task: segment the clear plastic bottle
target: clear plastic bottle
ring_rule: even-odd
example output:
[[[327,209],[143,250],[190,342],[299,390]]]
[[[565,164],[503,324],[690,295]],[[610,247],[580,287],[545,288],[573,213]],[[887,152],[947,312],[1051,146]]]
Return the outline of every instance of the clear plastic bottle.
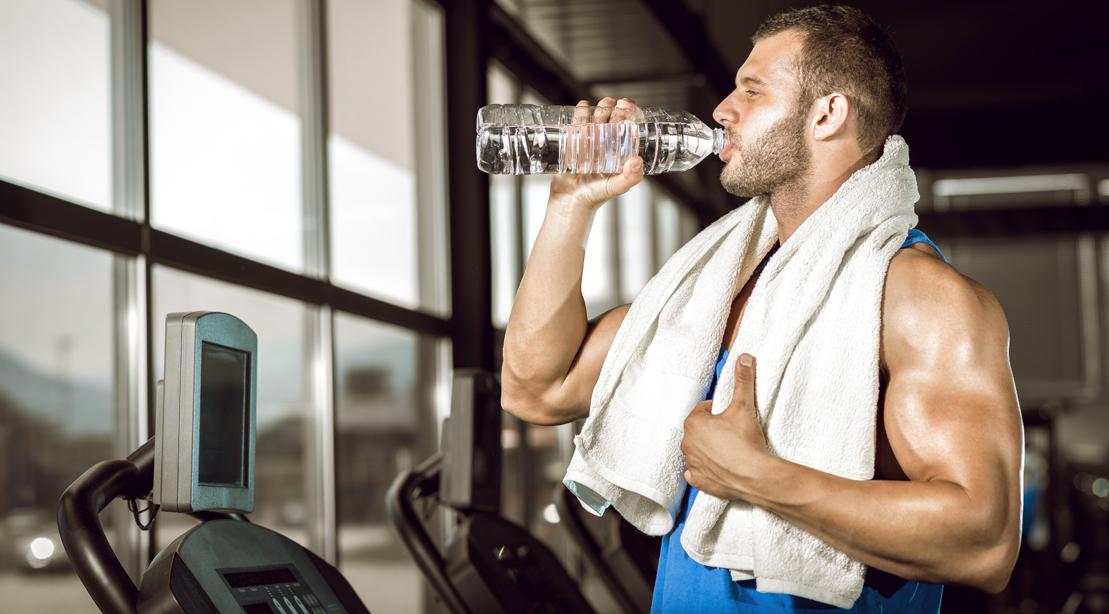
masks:
[[[644,160],[644,173],[648,175],[689,170],[711,153],[719,153],[727,142],[722,128],[711,129],[689,112],[656,108],[630,109],[607,107],[543,106],[523,104],[519,105],[488,105],[478,110],[476,149],[478,169],[490,174],[593,173],[620,173],[627,159],[639,155]]]

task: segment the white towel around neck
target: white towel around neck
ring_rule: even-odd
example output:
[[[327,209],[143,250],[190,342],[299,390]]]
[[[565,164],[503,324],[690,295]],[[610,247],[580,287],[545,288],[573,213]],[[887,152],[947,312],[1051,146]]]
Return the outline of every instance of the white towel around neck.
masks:
[[[826,203],[811,215],[770,260],[756,284],[715,390],[714,412],[719,413],[731,402],[736,357],[745,352],[756,356],[756,406],[772,452],[780,457],[829,473],[857,480],[872,479],[874,470],[881,298],[888,264],[917,220],[913,206],[919,196],[904,140],[896,135],[887,138],[881,159],[855,172]],[[758,197],[718,220],[678,251],[635,299],[612,343],[593,393],[589,418],[575,440],[576,450],[564,481],[587,509],[599,514],[611,504],[638,529],[657,536],[671,531],[686,487],[680,446],[685,416],[704,398],[714,372],[730,304],[779,235],[767,198]],[[780,517],[741,500],[725,501],[701,492],[695,501],[680,539],[689,556],[707,566],[731,569],[736,579],[755,577],[759,591],[793,594],[847,609],[861,593],[866,566]]]

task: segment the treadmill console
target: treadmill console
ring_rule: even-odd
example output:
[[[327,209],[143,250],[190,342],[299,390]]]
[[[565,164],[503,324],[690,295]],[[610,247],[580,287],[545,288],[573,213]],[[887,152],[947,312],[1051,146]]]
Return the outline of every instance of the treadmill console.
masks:
[[[440,494],[443,502],[458,510],[497,512],[500,504],[502,457],[501,431],[502,427],[501,391],[494,374],[480,369],[456,369],[453,376],[450,416],[445,424],[443,446],[444,458]]]
[[[244,322],[226,313],[203,312],[168,313],[166,325],[165,379],[158,384],[157,395],[153,502],[166,511],[189,512],[216,510],[235,512],[252,512],[254,507],[254,459],[257,371],[257,336]]]
[[[155,558],[142,580],[141,595],[137,610],[139,614],[208,612],[258,614],[369,614],[351,587],[335,568],[294,542],[266,528],[236,520],[215,520],[198,525],[173,542]]]
[[[123,460],[102,461],[83,474],[65,491],[58,505],[59,533],[76,573],[101,612],[145,614],[370,614],[353,588],[337,569],[304,547],[274,531],[249,522],[241,513],[253,511],[256,444],[257,336],[245,323],[231,315],[213,312],[169,313],[166,325],[165,379],[157,389],[156,435]],[[114,499],[139,500],[149,497],[166,511],[189,513],[202,522],[182,533],[154,558],[137,587],[121,564],[100,523],[100,514]]]

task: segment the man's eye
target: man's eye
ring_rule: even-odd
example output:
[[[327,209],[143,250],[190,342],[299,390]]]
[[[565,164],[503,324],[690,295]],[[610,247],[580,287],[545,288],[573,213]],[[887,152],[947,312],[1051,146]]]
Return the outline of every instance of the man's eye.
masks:
[[[759,93],[753,90],[746,90],[746,94],[749,96],[752,96],[757,94]]]

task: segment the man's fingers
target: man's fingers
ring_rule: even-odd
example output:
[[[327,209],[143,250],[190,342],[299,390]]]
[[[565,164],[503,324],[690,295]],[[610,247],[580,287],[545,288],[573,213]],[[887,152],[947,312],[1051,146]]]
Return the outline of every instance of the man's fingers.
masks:
[[[591,102],[587,100],[581,100],[576,106],[574,112],[573,124],[575,125],[588,123],[591,119]]]
[[[597,124],[608,123],[613,111],[616,106],[617,102],[613,97],[605,97],[596,104],[598,105],[594,108],[593,119],[593,123]]]
[[[683,425],[684,430],[688,433],[693,422],[700,420],[707,416],[711,419],[713,402],[712,400],[707,400],[699,403],[692,409],[685,419]],[[682,451],[685,452],[685,441],[683,438]]]
[[[623,98],[616,102],[616,110],[614,111],[610,121],[612,122],[623,121],[639,121],[642,119],[640,110],[637,104],[633,101],[627,98]]]

